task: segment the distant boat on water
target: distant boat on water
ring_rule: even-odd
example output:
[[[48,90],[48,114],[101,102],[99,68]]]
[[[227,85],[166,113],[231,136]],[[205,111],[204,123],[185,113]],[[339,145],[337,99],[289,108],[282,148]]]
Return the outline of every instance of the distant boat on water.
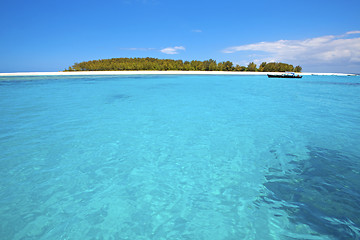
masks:
[[[291,72],[284,72],[286,73],[279,75],[281,74],[269,74],[267,75],[269,79],[270,78],[301,78],[303,77],[299,75],[295,75],[295,73]]]

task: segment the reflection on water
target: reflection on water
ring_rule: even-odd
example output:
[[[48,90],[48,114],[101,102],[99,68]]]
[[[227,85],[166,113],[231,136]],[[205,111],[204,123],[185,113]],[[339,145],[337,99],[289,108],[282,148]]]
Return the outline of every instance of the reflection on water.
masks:
[[[280,209],[287,211],[292,222],[306,223],[319,233],[331,235],[340,239],[358,239],[360,236],[360,162],[354,156],[348,157],[337,151],[326,149],[313,147],[309,147],[309,158],[304,160],[298,161],[295,155],[292,163],[295,168],[291,171],[284,173],[270,169],[266,177],[267,181],[264,185],[272,193],[262,199],[265,202],[272,204],[272,202],[282,203]]]

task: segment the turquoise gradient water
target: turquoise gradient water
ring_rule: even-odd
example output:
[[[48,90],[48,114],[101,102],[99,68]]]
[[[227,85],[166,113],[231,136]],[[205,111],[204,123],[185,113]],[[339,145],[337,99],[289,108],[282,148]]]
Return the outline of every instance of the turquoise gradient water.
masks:
[[[301,79],[269,79],[265,76],[153,76],[35,77],[1,77],[0,83],[0,239],[234,239],[360,239],[360,77],[305,76]]]

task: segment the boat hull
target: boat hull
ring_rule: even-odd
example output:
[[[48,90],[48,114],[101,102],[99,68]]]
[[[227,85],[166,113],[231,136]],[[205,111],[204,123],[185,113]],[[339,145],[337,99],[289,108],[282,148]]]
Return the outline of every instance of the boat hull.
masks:
[[[302,76],[296,75],[298,76],[286,75],[274,75],[268,74],[268,76],[267,74],[268,78],[302,78]]]

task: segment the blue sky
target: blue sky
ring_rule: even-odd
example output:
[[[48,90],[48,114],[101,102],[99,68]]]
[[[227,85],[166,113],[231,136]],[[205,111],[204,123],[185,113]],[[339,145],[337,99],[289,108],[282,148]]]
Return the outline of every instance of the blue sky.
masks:
[[[156,0],[80,1],[0,0],[0,72],[35,71],[61,71],[77,62],[99,59],[122,57],[150,57],[189,60],[203,60],[211,58],[220,61],[229,60],[236,64],[245,65],[252,61],[259,63],[263,61],[279,61],[302,66],[304,72],[360,72],[360,0],[331,1],[327,0],[279,1],[275,0],[245,1],[197,1],[193,0],[173,1]]]

